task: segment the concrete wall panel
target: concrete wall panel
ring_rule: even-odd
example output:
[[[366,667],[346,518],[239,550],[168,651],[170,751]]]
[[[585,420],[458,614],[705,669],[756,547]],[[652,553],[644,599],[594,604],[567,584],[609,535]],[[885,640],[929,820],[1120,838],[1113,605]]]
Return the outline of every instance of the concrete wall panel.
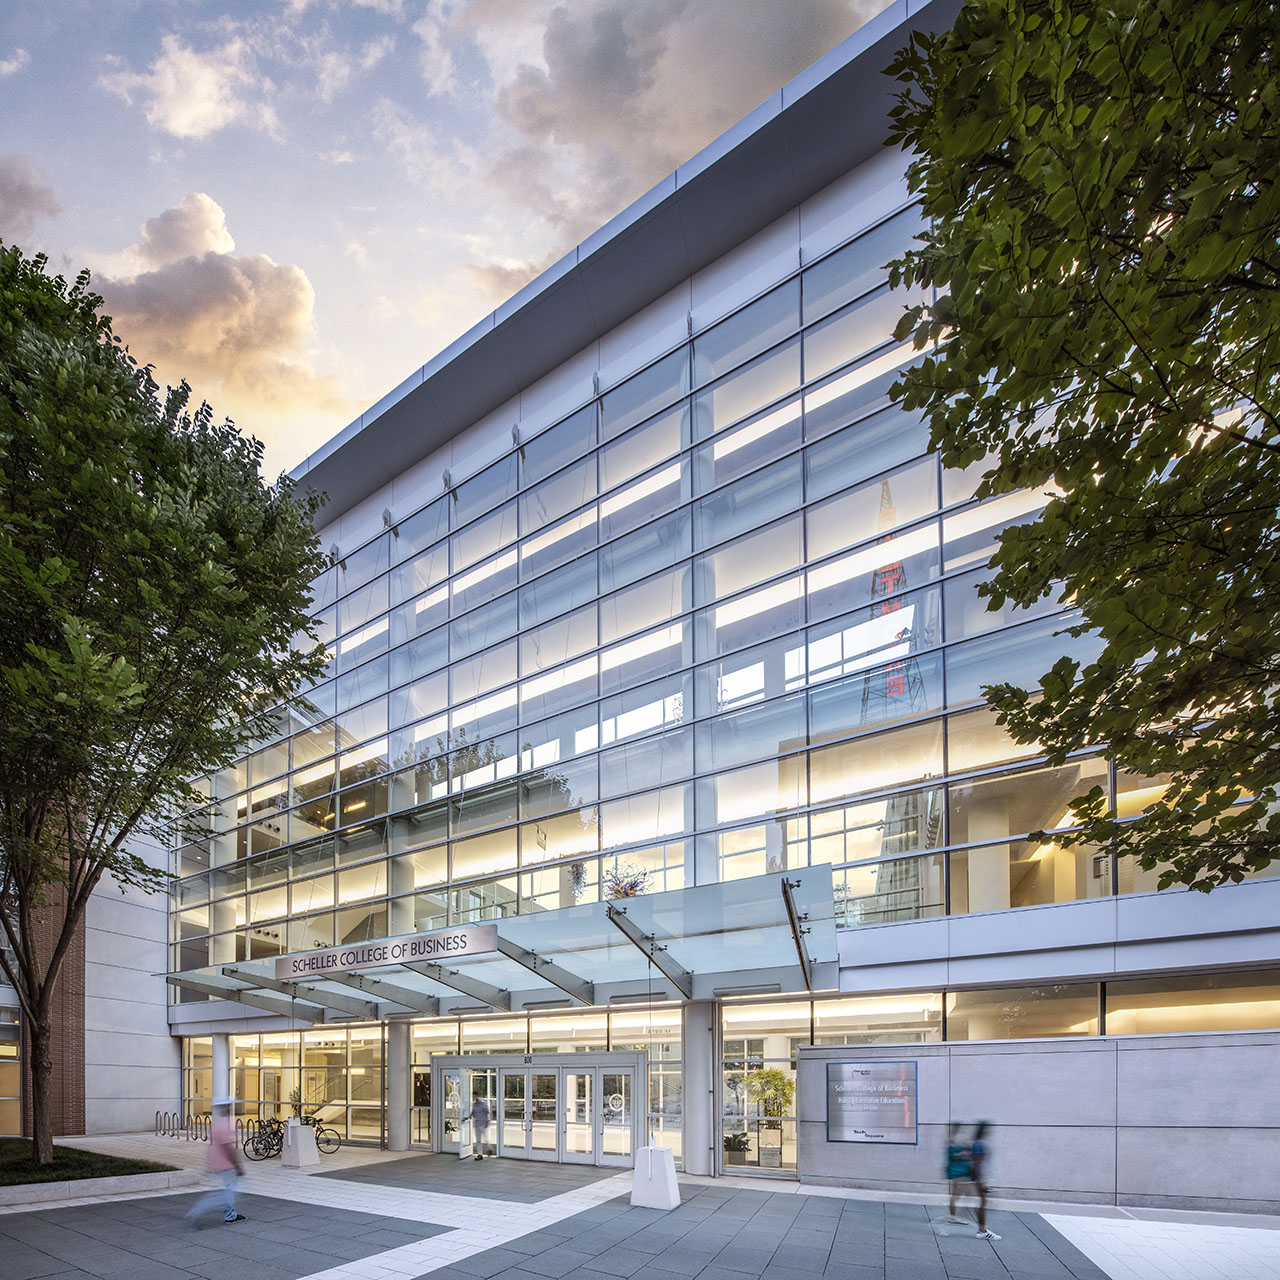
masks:
[[[1140,1041],[1122,1044],[1117,1057],[1118,1106],[1127,1123],[1134,1126],[1191,1127],[1228,1127],[1245,1125],[1252,1129],[1269,1131],[1272,1139],[1280,1147],[1280,1076],[1275,1045],[1238,1044],[1229,1036],[1216,1045],[1186,1046],[1164,1040],[1148,1048]]]
[[[1235,1034],[932,1045],[817,1046],[798,1050],[799,1174],[802,1182],[849,1183],[874,1189],[941,1193],[946,1121],[988,1120],[993,1126],[990,1183],[996,1197],[1197,1208],[1275,1211],[1280,1180],[1280,1031]],[[919,1061],[918,1147],[826,1142],[825,1064],[834,1061],[906,1059]]]
[[[943,958],[949,953],[951,919],[936,918],[892,924],[841,930],[837,936],[841,968],[857,968],[916,962],[922,957],[938,956]]]
[[[1116,899],[1109,898],[1095,900],[1027,907],[1016,910],[955,917],[951,919],[950,942],[953,956],[1004,955],[1070,947],[1108,946],[1115,941]]]
[[[153,976],[167,969],[167,901],[163,895],[148,895],[129,887],[122,895],[115,883],[106,879],[91,900],[86,915],[85,1084],[85,1131],[92,1134],[151,1129],[156,1109],[173,1108],[179,1088],[180,1043],[169,1034],[167,1015],[167,987],[162,977]],[[164,867],[168,854],[154,844],[139,844],[134,850],[155,866]]]
[[[993,1194],[1019,1198],[1112,1201],[1116,1191],[1115,1128],[1068,1125],[1003,1125],[993,1131],[991,1164],[988,1175]]]
[[[958,1048],[952,1053],[950,1115],[957,1119],[981,1120],[999,1112],[1001,1124],[1036,1126],[1114,1126],[1117,1118],[1116,1089],[1116,1054],[1104,1041],[1073,1040],[1066,1042],[1031,1045],[1021,1042],[1006,1049],[998,1045],[971,1046],[967,1053]]]
[[[1197,936],[1208,933],[1235,932],[1251,929],[1274,930],[1280,898],[1280,880],[1273,879],[1220,887],[1207,894],[1182,890],[1169,890],[1159,893],[1125,895],[1117,898],[1117,937],[1122,943],[1164,936]]]
[[[1220,1207],[1243,1199],[1280,1206],[1280,1147],[1275,1130],[1245,1126],[1232,1128],[1181,1129],[1175,1133],[1166,1128],[1131,1127],[1120,1131],[1117,1152],[1119,1184],[1131,1203],[1192,1203],[1207,1207]]]

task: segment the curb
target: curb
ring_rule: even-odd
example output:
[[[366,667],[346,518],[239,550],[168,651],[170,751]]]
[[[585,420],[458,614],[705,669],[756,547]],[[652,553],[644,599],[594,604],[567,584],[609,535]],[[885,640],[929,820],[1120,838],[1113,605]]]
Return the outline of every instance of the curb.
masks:
[[[0,1207],[28,1204],[36,1204],[91,1197],[192,1187],[200,1186],[200,1174],[189,1170],[176,1170],[168,1172],[156,1172],[0,1187]]]

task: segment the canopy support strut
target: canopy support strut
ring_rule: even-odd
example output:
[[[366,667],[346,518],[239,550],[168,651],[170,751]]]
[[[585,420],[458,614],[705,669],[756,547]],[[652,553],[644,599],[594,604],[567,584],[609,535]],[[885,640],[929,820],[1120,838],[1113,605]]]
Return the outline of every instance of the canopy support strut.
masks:
[[[655,935],[645,933],[628,917],[625,909],[609,903],[606,908],[607,917],[646,957],[661,972],[671,981],[686,999],[692,999],[693,985],[693,974],[678,963],[670,953],[669,944],[674,939],[668,939],[666,943],[659,942]]]

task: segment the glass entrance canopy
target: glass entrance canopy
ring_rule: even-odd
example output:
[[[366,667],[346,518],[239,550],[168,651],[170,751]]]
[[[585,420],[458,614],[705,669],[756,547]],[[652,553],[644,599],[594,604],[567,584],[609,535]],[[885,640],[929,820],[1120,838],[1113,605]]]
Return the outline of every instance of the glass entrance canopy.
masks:
[[[170,984],[304,1021],[374,1020],[409,1013],[431,1016],[569,1005],[602,1005],[652,999],[710,999],[721,995],[818,990],[836,986],[838,964],[831,869],[818,867],[521,915],[415,936],[427,945],[409,948],[402,937],[334,948],[327,969],[316,963],[317,952],[298,956],[316,969],[295,977],[278,976],[298,967],[282,956],[225,964],[166,975]],[[465,956],[445,946],[450,936],[467,934]],[[412,953],[433,958],[389,962],[390,957]]]

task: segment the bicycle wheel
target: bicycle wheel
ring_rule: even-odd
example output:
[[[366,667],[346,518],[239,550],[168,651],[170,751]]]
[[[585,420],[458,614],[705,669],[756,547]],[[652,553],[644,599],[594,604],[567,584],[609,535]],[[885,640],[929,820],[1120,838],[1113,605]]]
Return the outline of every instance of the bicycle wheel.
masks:
[[[255,1132],[245,1139],[243,1149],[247,1158],[256,1161],[264,1160],[273,1154],[272,1145],[265,1135]]]
[[[340,1135],[333,1129],[315,1126],[315,1137],[318,1150],[326,1154],[332,1153],[338,1149],[341,1143]]]

